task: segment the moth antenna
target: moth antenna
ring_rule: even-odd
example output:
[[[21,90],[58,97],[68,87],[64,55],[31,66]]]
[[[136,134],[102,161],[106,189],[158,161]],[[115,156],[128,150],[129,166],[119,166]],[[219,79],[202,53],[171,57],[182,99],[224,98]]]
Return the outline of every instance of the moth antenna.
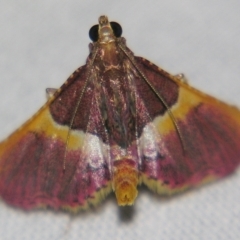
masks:
[[[66,146],[64,154],[63,166],[63,170],[65,171],[66,165],[66,157],[68,145],[70,137],[70,133],[72,128],[75,117],[84,93],[90,77],[90,73],[94,62],[98,51],[98,49],[97,47],[94,53],[91,61],[90,62],[88,71],[86,80],[85,81],[84,85],[77,101],[76,108],[75,106],[74,111],[70,122],[69,129],[67,136],[66,142]]]
[[[51,99],[57,91],[57,89],[53,88],[48,88],[46,89],[47,99]]]
[[[156,90],[155,88],[151,83],[140,69],[135,61],[126,50],[124,46],[119,42],[119,44],[118,42],[120,48],[129,59],[134,66],[136,68],[140,75],[148,85],[149,85],[152,90],[157,96],[161,102],[162,102],[166,109],[174,125],[179,137],[184,153],[186,150],[184,143],[184,140],[179,127],[177,123],[176,119],[173,114],[171,110],[166,102],[162,97]]]
[[[176,74],[175,77],[179,79],[181,81],[186,84],[188,84],[188,78],[182,73],[178,73],[180,74]]]

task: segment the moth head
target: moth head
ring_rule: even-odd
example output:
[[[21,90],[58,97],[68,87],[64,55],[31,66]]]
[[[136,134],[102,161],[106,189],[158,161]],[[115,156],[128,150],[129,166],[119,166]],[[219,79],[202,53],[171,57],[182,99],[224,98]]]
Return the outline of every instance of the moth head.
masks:
[[[90,39],[94,42],[98,42],[102,44],[107,44],[107,43],[115,41],[117,37],[118,38],[121,37],[122,32],[122,28],[121,27],[118,23],[114,22],[109,22],[107,16],[100,16],[99,19],[99,23],[98,25],[94,25],[89,31],[89,35]]]

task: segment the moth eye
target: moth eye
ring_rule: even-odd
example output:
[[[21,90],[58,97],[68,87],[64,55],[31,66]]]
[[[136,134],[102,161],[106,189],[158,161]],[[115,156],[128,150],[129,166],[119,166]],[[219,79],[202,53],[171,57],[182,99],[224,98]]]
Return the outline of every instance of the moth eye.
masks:
[[[99,25],[95,25],[91,27],[89,31],[89,36],[92,41],[95,42],[97,41],[99,37],[98,32]]]
[[[122,29],[121,25],[116,22],[110,22],[110,24],[114,33],[115,37],[121,37],[122,33]]]
[[[95,25],[91,27],[89,31],[89,36],[92,41],[95,42],[98,40],[99,36],[98,32],[99,26],[100,25]],[[119,37],[122,35],[122,29],[121,25],[115,22],[110,22],[110,24],[112,28],[114,35],[114,36],[118,38]]]

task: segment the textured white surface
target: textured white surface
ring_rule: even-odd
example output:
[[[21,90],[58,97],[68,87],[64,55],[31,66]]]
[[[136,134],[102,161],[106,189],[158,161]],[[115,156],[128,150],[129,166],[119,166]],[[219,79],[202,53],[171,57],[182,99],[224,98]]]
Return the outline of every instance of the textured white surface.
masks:
[[[1,0],[0,5],[0,133],[1,140],[19,126],[39,108],[45,102],[45,87],[59,87],[74,70],[85,62],[88,52],[88,32],[90,27],[97,23],[98,17],[102,14],[108,15],[110,20],[118,21],[123,26],[123,35],[127,40],[128,46],[138,55],[146,58],[172,73],[184,72],[190,80],[190,84],[230,103],[240,106],[240,0],[207,0],[197,1],[187,0],[175,1],[171,0],[163,1],[125,0],[117,1],[107,0],[97,1],[91,0],[85,1],[73,0],[63,1],[49,0],[33,1]],[[8,206],[0,201],[0,240],[40,240],[117,239],[162,239],[219,239],[239,239],[240,233],[240,176],[239,171],[231,177],[205,187],[168,199],[163,199],[145,190],[141,192],[133,209],[119,209],[113,196],[108,198],[98,209],[71,217],[66,213],[43,210],[32,211],[28,213]]]

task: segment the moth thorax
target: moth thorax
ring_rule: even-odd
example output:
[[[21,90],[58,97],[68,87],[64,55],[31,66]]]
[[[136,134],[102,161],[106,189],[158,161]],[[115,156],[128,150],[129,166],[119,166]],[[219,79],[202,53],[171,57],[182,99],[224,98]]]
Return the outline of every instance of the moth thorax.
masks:
[[[132,205],[134,205],[133,204],[138,193],[137,189],[138,181],[138,173],[136,164],[132,159],[124,158],[123,159],[115,161],[114,164],[113,188],[113,191],[114,189],[117,200],[119,206]]]

